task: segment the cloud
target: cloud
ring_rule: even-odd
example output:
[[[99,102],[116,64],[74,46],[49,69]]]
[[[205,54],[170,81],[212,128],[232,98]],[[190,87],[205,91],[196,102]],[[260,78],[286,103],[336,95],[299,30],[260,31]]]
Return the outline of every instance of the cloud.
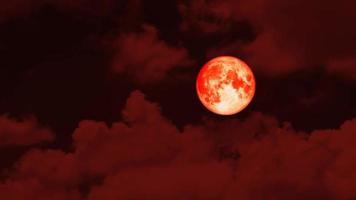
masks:
[[[179,149],[179,136],[178,131],[175,126],[161,116],[157,105],[146,101],[142,93],[135,91],[130,96],[127,101],[126,107],[123,111],[125,122],[114,123],[111,128],[103,123],[92,121],[83,121],[75,131],[73,137],[76,150],[76,158],[83,161],[82,165],[89,174],[95,175],[106,175],[120,169],[142,164],[153,165],[156,163],[167,162],[174,157]],[[115,159],[110,157],[115,153]]]
[[[175,165],[141,168],[124,171],[113,176],[108,177],[101,186],[94,187],[88,198],[90,200],[94,200],[105,199],[109,200],[120,199],[189,199],[220,199],[222,193],[224,192],[227,185],[231,180],[232,171],[227,164],[215,162],[217,163],[211,163],[188,165]]]
[[[0,118],[0,147],[15,145],[30,145],[45,142],[54,141],[54,134],[50,130],[39,125],[36,119],[32,117],[20,120],[13,119],[3,114]]]
[[[81,176],[80,172],[73,154],[64,152],[59,150],[44,150],[34,149],[27,152],[15,165],[16,173],[12,175],[15,179],[20,180],[25,180],[30,179],[35,177],[37,181],[39,181],[48,185],[59,187],[68,188],[79,185]]]
[[[356,81],[356,58],[345,58],[347,59],[343,59],[331,60],[327,65],[327,71],[331,74],[335,74],[342,77],[352,80]]]
[[[113,70],[117,73],[123,73],[132,76],[134,80],[142,84],[149,83],[155,83],[165,78],[170,70],[176,67],[183,67],[189,65],[192,61],[188,58],[188,54],[187,50],[181,47],[175,47],[158,38],[158,31],[155,27],[147,25],[143,25],[143,31],[139,33],[129,33],[120,35],[115,44],[116,52],[113,59]]]
[[[284,58],[290,60],[294,58],[293,62],[286,63],[279,67],[281,71],[279,75],[309,67],[323,65],[331,59],[346,56],[350,56],[354,54],[356,50],[354,47],[355,43],[352,37],[356,32],[355,28],[349,25],[356,16],[354,12],[350,8],[354,6],[353,2],[341,0],[338,4],[322,1],[308,1],[288,2],[277,0],[273,1],[253,1],[245,2],[239,8],[241,15],[248,18],[257,29],[261,29],[260,33],[256,40],[252,45],[263,45],[264,41],[258,38],[270,33],[273,37],[269,38],[269,46],[261,46],[265,48],[252,48],[251,54],[255,55],[258,59],[263,60],[264,56],[268,56],[270,50],[277,49],[280,53],[274,56],[274,62],[266,62],[266,70],[272,69],[277,63],[283,63]],[[255,64],[262,67],[262,63]],[[283,70],[283,68],[289,68],[289,70]],[[332,11],[333,15],[328,14]],[[243,10],[247,13],[244,15]],[[259,12],[256,8],[260,8]]]
[[[60,200],[80,200],[80,193],[77,191],[64,190],[60,188],[55,189],[41,183],[35,179],[27,179],[25,180],[8,180],[4,183],[0,183],[0,191],[1,197],[5,199],[18,200],[43,200],[47,199]]]
[[[264,32],[259,35],[256,40],[246,46],[241,48],[241,50],[248,58],[249,63],[254,66],[256,70],[270,76],[281,75],[296,71],[300,69],[307,64],[305,62],[301,56],[301,52],[291,49],[286,51],[283,47],[283,44],[278,44],[278,35],[273,32]]]
[[[189,1],[189,4],[181,3],[178,5],[179,11],[182,17],[182,21],[180,25],[180,29],[185,32],[188,32],[194,30],[206,34],[212,34],[224,30],[228,24],[229,21],[233,15],[232,11],[229,7],[230,5],[228,1],[211,1],[199,0]]]
[[[184,4],[184,12],[182,12],[183,21],[181,26],[186,26],[186,24],[196,24],[197,19],[201,24],[209,24],[213,27],[212,32],[217,33],[224,33],[224,27],[228,24],[235,22],[246,20],[250,23],[254,30],[256,37],[254,41],[245,43],[241,43],[242,39],[235,36],[228,38],[224,38],[218,45],[214,45],[207,53],[208,57],[211,57],[223,54],[229,54],[246,58],[247,63],[250,63],[253,68],[261,73],[271,76],[280,76],[285,75],[312,67],[319,66],[324,66],[332,60],[351,57],[356,53],[355,42],[352,36],[356,34],[356,29],[351,25],[356,16],[352,8],[356,5],[351,1],[343,0],[337,3],[327,2],[319,0],[311,2],[306,0],[294,1],[272,0],[232,1],[228,0],[222,1],[212,1],[194,0]],[[340,72],[347,73],[348,69],[338,66]],[[201,17],[203,13],[209,13],[207,18]],[[201,32],[203,36],[206,31],[201,26]],[[216,7],[218,12],[212,12]]]
[[[356,128],[356,118],[343,123],[339,130],[333,130],[315,131],[312,133],[311,140],[315,141],[321,145],[326,145],[328,149],[332,152],[332,162],[326,167],[325,176],[325,183],[335,195],[337,197],[340,199],[348,199],[356,197],[356,193],[353,188],[356,183],[356,163],[353,157],[356,153],[356,149],[353,144],[355,138]]]
[[[258,113],[253,113],[244,120],[228,119],[219,122],[207,120],[201,124],[189,125],[180,130],[169,120],[162,116],[159,105],[146,100],[144,94],[139,91],[132,91],[121,114],[123,120],[109,125],[103,122],[88,120],[81,121],[73,134],[73,148],[71,152],[52,149],[32,149],[22,156],[7,173],[7,179],[0,184],[0,195],[14,199],[23,199],[25,194],[30,199],[41,199],[49,196],[58,199],[174,199],[248,199],[252,200],[269,199],[350,199],[356,197],[353,187],[356,183],[356,162],[352,161],[356,150],[354,143],[356,128],[356,118],[345,122],[336,130],[316,130],[309,133],[295,131],[289,122],[282,123],[273,117]]]

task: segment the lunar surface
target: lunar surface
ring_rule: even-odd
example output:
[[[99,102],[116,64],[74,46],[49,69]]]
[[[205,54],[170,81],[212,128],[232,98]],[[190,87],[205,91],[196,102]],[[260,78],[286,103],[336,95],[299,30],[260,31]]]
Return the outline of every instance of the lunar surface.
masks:
[[[238,58],[227,56],[221,56],[211,60],[203,66],[197,77],[196,85],[197,93],[201,102],[206,108],[215,113],[221,115],[232,115],[241,111],[246,108],[253,98],[255,91],[255,78],[249,66]]]

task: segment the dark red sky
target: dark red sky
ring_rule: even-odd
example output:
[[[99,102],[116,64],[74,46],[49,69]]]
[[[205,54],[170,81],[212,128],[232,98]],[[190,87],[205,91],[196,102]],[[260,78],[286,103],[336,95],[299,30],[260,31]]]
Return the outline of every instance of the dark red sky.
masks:
[[[35,0],[0,1],[0,198],[12,200],[98,200],[137,199],[258,200],[317,200],[356,200],[356,104],[356,33],[354,3],[350,0],[329,1],[315,0],[298,0],[294,1],[276,0],[135,0],[127,1],[113,0]],[[237,115],[222,117],[209,112],[200,103],[195,90],[195,79],[200,68],[210,59],[220,55],[233,55],[247,62],[255,73],[257,89],[254,99],[247,109]]]

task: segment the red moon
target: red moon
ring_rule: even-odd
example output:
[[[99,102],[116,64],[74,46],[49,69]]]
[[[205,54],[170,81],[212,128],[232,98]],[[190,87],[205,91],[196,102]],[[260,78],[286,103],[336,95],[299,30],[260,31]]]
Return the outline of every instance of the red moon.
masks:
[[[227,56],[221,56],[211,60],[203,66],[198,75],[196,85],[197,93],[202,104],[209,110],[220,115],[233,115],[245,109],[254,97],[256,85],[254,76],[251,70],[247,64],[238,58]]]

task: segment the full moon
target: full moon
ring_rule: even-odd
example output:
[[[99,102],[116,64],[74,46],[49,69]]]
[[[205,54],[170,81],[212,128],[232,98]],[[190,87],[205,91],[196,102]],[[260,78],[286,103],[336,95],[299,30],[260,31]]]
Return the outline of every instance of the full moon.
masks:
[[[247,64],[238,58],[227,56],[221,56],[211,60],[203,66],[198,75],[196,85],[197,93],[202,104],[209,110],[220,115],[233,115],[245,109],[254,97],[256,84],[254,76],[251,70]]]

